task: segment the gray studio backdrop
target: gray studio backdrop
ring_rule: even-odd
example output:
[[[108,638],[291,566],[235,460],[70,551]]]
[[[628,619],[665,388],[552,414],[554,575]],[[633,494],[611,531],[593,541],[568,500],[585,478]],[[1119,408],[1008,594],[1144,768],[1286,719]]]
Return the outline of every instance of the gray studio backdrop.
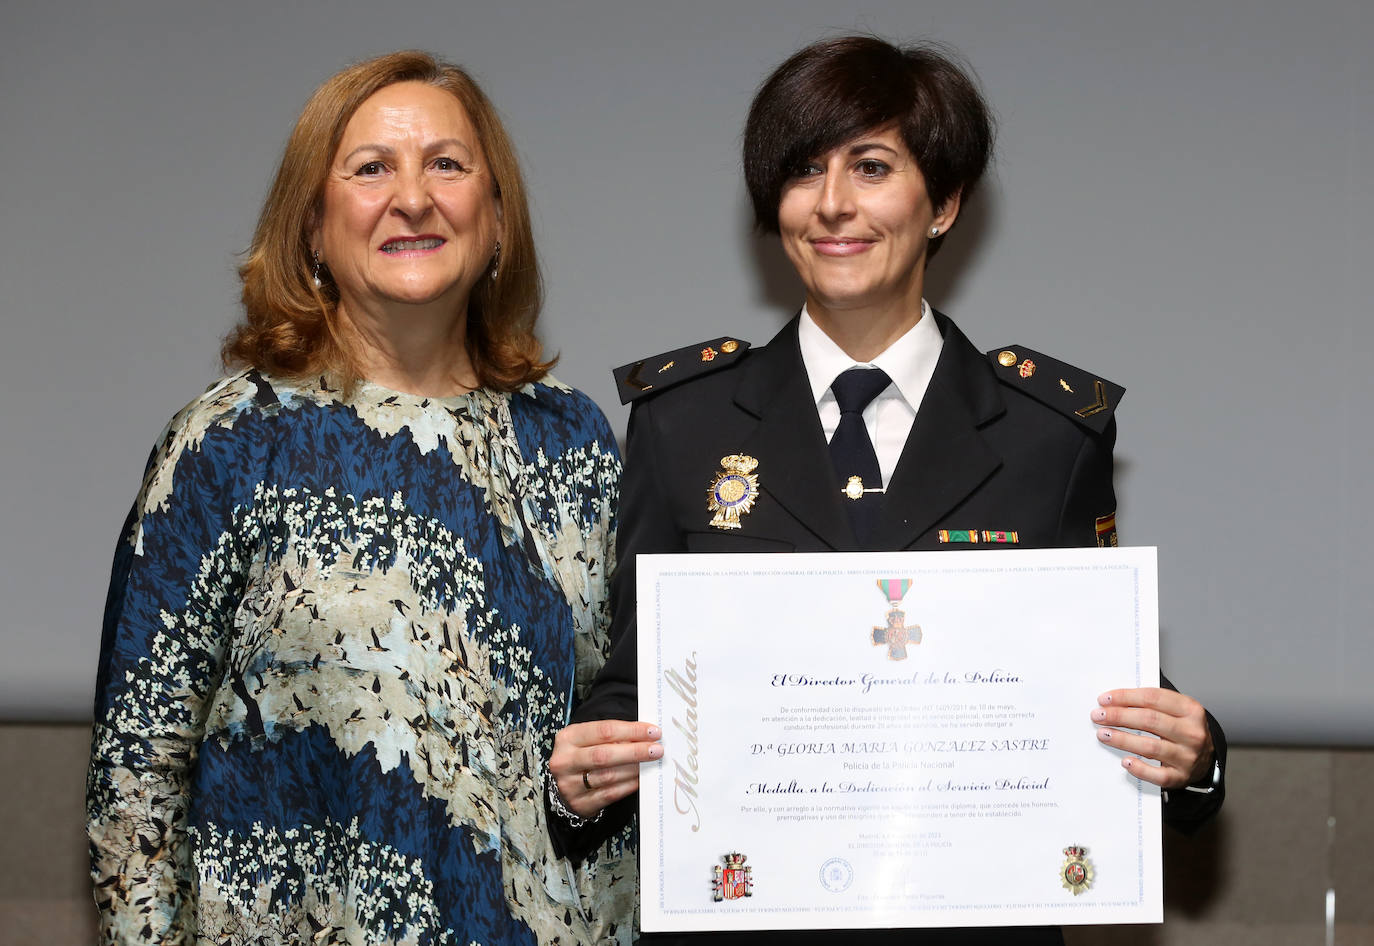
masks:
[[[1374,206],[1374,5],[1364,1],[919,2],[468,3],[8,3],[0,33],[0,283],[4,541],[0,546],[0,719],[88,718],[110,554],[152,442],[167,418],[215,377],[217,341],[236,317],[236,264],[294,116],[313,87],[347,61],[401,47],[424,46],[470,66],[504,114],[525,161],[549,293],[543,335],[562,356],[558,376],[590,393],[624,431],[608,368],[631,359],[727,332],[762,344],[785,322],[802,297],[774,245],[752,237],[738,167],[739,128],[757,82],[792,50],[824,34],[857,29],[951,43],[972,61],[1001,120],[1000,154],[991,183],[958,225],[932,271],[930,296],[984,348],[1021,343],[1094,370],[1128,387],[1119,415],[1118,483],[1123,541],[1160,547],[1164,664],[1180,687],[1203,698],[1238,741],[1374,744],[1373,523],[1369,500],[1374,344],[1370,315]]]

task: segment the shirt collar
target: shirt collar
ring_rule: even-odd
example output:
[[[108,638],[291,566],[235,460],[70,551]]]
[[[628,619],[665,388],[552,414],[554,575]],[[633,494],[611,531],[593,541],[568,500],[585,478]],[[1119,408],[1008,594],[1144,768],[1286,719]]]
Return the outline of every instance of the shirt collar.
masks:
[[[814,321],[804,305],[801,312],[798,334],[800,349],[815,403],[819,405],[834,379],[842,372],[857,365],[871,365],[885,370],[901,397],[914,407],[919,404],[933,374],[944,341],[928,304],[923,298],[921,305],[922,317],[915,325],[870,362],[858,363],[842,350]]]

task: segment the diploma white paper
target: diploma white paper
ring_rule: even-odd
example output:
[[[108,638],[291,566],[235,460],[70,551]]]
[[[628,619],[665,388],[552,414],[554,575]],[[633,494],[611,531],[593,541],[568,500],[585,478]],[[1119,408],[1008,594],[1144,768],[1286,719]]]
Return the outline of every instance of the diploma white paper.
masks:
[[[1160,794],[1122,769],[1119,752],[1099,743],[1089,714],[1104,689],[1158,685],[1156,556],[1153,548],[776,555],[641,555],[638,560],[640,718],[662,723],[665,757],[641,771],[642,926],[649,931],[1138,923],[1162,920]],[[910,582],[894,616],[887,591]]]

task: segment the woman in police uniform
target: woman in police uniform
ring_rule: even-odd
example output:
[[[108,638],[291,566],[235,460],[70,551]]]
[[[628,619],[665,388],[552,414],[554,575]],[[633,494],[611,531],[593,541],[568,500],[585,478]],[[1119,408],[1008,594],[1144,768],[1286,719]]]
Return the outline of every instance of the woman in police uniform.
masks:
[[[983,353],[923,298],[924,270],[973,194],[992,153],[992,130],[987,108],[973,81],[946,55],[928,47],[899,49],[869,36],[820,41],[792,56],[761,86],[745,130],[743,165],[759,228],[778,235],[806,290],[805,307],[769,344],[754,351],[738,339],[722,338],[628,365],[616,372],[624,400],[633,400],[620,521],[612,658],[554,746],[547,788],[559,845],[574,858],[623,818],[643,761],[661,756],[658,728],[635,719],[635,558],[639,553],[950,549],[980,546],[1067,547],[1116,544],[1113,478],[1114,410],[1123,390],[1102,378],[1015,345]],[[1188,830],[1220,806],[1224,735],[1202,705],[1166,686],[1106,691],[1090,712],[1101,741],[1123,750],[1122,764],[1135,776],[1166,789],[1165,820]],[[890,935],[914,943],[1061,943],[1057,929],[864,931],[866,942]]]

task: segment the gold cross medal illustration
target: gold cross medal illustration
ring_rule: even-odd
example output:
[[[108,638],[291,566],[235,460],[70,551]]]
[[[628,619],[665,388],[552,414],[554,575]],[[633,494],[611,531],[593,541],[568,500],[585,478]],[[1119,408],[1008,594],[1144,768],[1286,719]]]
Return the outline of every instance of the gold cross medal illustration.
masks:
[[[905,624],[905,612],[900,609],[900,603],[913,583],[911,579],[880,579],[875,582],[879,589],[888,599],[890,605],[884,626],[872,628],[872,643],[876,646],[885,644],[888,649],[888,659],[893,660],[903,660],[907,658],[907,644],[920,644],[923,634],[920,626],[914,624],[909,626]]]
[[[755,458],[745,455],[730,455],[720,459],[722,469],[712,480],[707,490],[708,510],[714,514],[710,526],[725,530],[741,528],[740,517],[750,512],[759,493],[758,476],[752,472],[759,466]]]

